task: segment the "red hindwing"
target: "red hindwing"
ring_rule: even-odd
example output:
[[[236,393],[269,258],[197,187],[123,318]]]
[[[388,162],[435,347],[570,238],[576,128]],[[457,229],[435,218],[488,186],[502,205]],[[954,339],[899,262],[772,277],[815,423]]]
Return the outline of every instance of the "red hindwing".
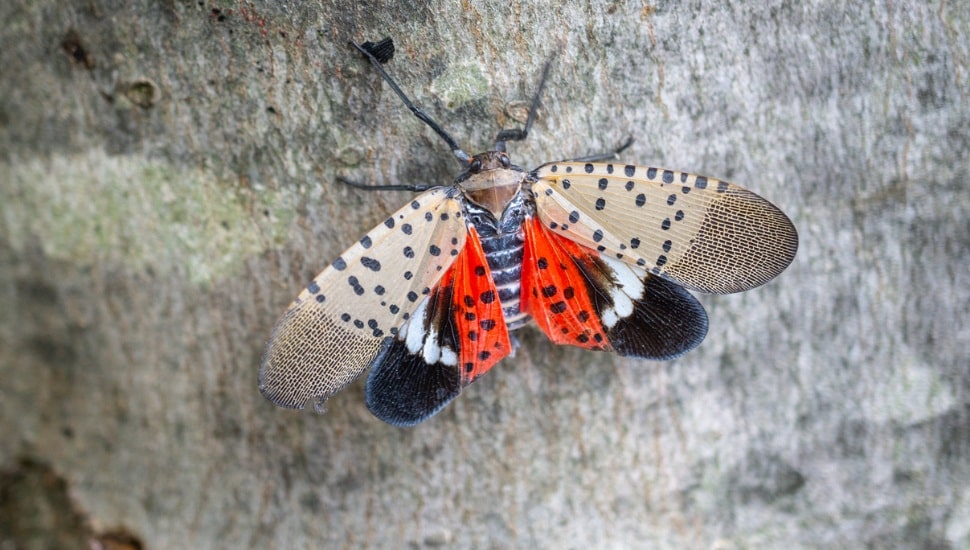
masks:
[[[442,280],[442,285],[452,285],[452,312],[454,324],[458,331],[459,361],[463,385],[474,381],[511,352],[511,344],[497,289],[493,280],[476,230],[470,226],[465,246],[456,261]]]
[[[527,219],[524,224],[525,240],[521,279],[521,309],[532,317],[544,333],[556,344],[566,344],[594,350],[608,350],[612,349],[594,306],[589,283],[577,263],[594,263],[595,259],[592,251],[546,229],[537,217]]]

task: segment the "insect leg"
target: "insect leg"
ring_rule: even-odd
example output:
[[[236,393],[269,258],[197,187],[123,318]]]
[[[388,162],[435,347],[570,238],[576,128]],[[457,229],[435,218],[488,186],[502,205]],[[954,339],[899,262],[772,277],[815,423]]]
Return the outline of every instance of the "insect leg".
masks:
[[[438,186],[424,184],[411,185],[407,184],[387,184],[377,185],[367,184],[347,179],[337,175],[337,180],[341,183],[348,186],[361,189],[375,191],[400,191],[423,192]]]
[[[499,132],[496,138],[495,151],[505,151],[505,141],[520,141],[526,139],[533,123],[541,100],[541,96],[547,80],[555,56],[553,55],[546,63],[543,69],[539,84],[531,105],[524,128],[507,129]]]
[[[634,139],[631,135],[625,142],[612,151],[571,159],[568,161],[581,162],[594,162],[617,159],[620,153],[627,149],[633,143]]]
[[[354,42],[350,42],[354,47],[369,59],[371,63],[385,81],[394,91],[402,101],[414,115],[425,123],[441,137],[448,145],[453,153],[460,162],[466,164],[470,161],[470,156],[462,150],[453,137],[449,134],[434,121],[422,110],[413,104],[396,83],[384,70],[381,65],[379,60],[369,51],[374,48],[366,48]]]

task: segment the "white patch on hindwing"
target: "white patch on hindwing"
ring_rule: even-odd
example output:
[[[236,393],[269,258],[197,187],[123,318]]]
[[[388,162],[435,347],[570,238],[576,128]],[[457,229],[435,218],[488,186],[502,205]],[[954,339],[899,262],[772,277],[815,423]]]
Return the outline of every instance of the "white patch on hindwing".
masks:
[[[437,330],[430,327],[425,336],[423,347],[420,353],[427,364],[434,364],[438,362],[441,354],[441,348],[438,343],[438,335]]]
[[[402,329],[399,338],[404,338],[405,344],[408,351],[413,354],[418,354],[423,349],[425,335],[423,328],[427,305],[429,300],[425,297],[412,313],[411,317]],[[412,328],[412,323],[417,323],[417,326]]]
[[[618,321],[619,319],[614,309],[611,307],[604,309],[600,316],[600,320],[603,326],[607,329],[612,329]]]
[[[428,305],[431,299],[424,297],[409,319],[399,330],[398,339],[403,341],[408,352],[412,354],[421,356],[425,363],[430,365],[439,363],[449,366],[458,366],[458,354],[453,350],[440,344],[438,330],[434,327],[428,327]]]
[[[458,356],[456,352],[446,347],[441,347],[440,362],[445,365],[450,366],[457,366],[458,362]]]
[[[612,307],[606,308],[601,314],[601,321],[607,329],[612,328],[619,320],[627,317],[632,314],[635,308],[635,303],[643,298],[644,292],[644,285],[642,280],[647,274],[636,267],[628,265],[604,255],[600,255],[600,259],[606,264],[615,283],[609,288]]]
[[[640,300],[643,296],[644,291],[642,278],[646,275],[644,271],[639,269],[634,266],[630,266],[601,253],[600,258],[611,270],[615,280],[622,288],[624,293],[634,300]]]

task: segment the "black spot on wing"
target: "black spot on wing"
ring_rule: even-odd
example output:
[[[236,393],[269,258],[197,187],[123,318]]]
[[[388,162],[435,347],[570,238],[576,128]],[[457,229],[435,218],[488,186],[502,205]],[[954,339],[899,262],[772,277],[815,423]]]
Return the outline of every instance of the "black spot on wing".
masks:
[[[488,304],[492,303],[495,299],[495,294],[492,290],[488,290],[481,293],[479,298],[483,304]]]
[[[377,357],[372,363],[365,390],[365,398],[368,409],[378,418],[395,426],[413,426],[431,417],[461,393],[461,375],[457,366],[448,366],[438,363],[430,365],[419,355],[409,353],[404,342],[388,337]]]

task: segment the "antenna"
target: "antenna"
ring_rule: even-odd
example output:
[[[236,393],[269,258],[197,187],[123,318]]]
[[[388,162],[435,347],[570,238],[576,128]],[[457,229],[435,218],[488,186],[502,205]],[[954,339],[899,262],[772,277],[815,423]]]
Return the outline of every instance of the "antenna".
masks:
[[[452,152],[459,161],[466,165],[470,160],[470,156],[460,148],[455,139],[442,128],[428,115],[411,101],[382,67],[379,61],[370,50],[374,47],[367,48],[354,42],[350,42],[354,47],[369,59],[372,65],[408,108],[414,115],[426,124],[440,136],[448,145]],[[530,112],[530,125],[532,116]]]

